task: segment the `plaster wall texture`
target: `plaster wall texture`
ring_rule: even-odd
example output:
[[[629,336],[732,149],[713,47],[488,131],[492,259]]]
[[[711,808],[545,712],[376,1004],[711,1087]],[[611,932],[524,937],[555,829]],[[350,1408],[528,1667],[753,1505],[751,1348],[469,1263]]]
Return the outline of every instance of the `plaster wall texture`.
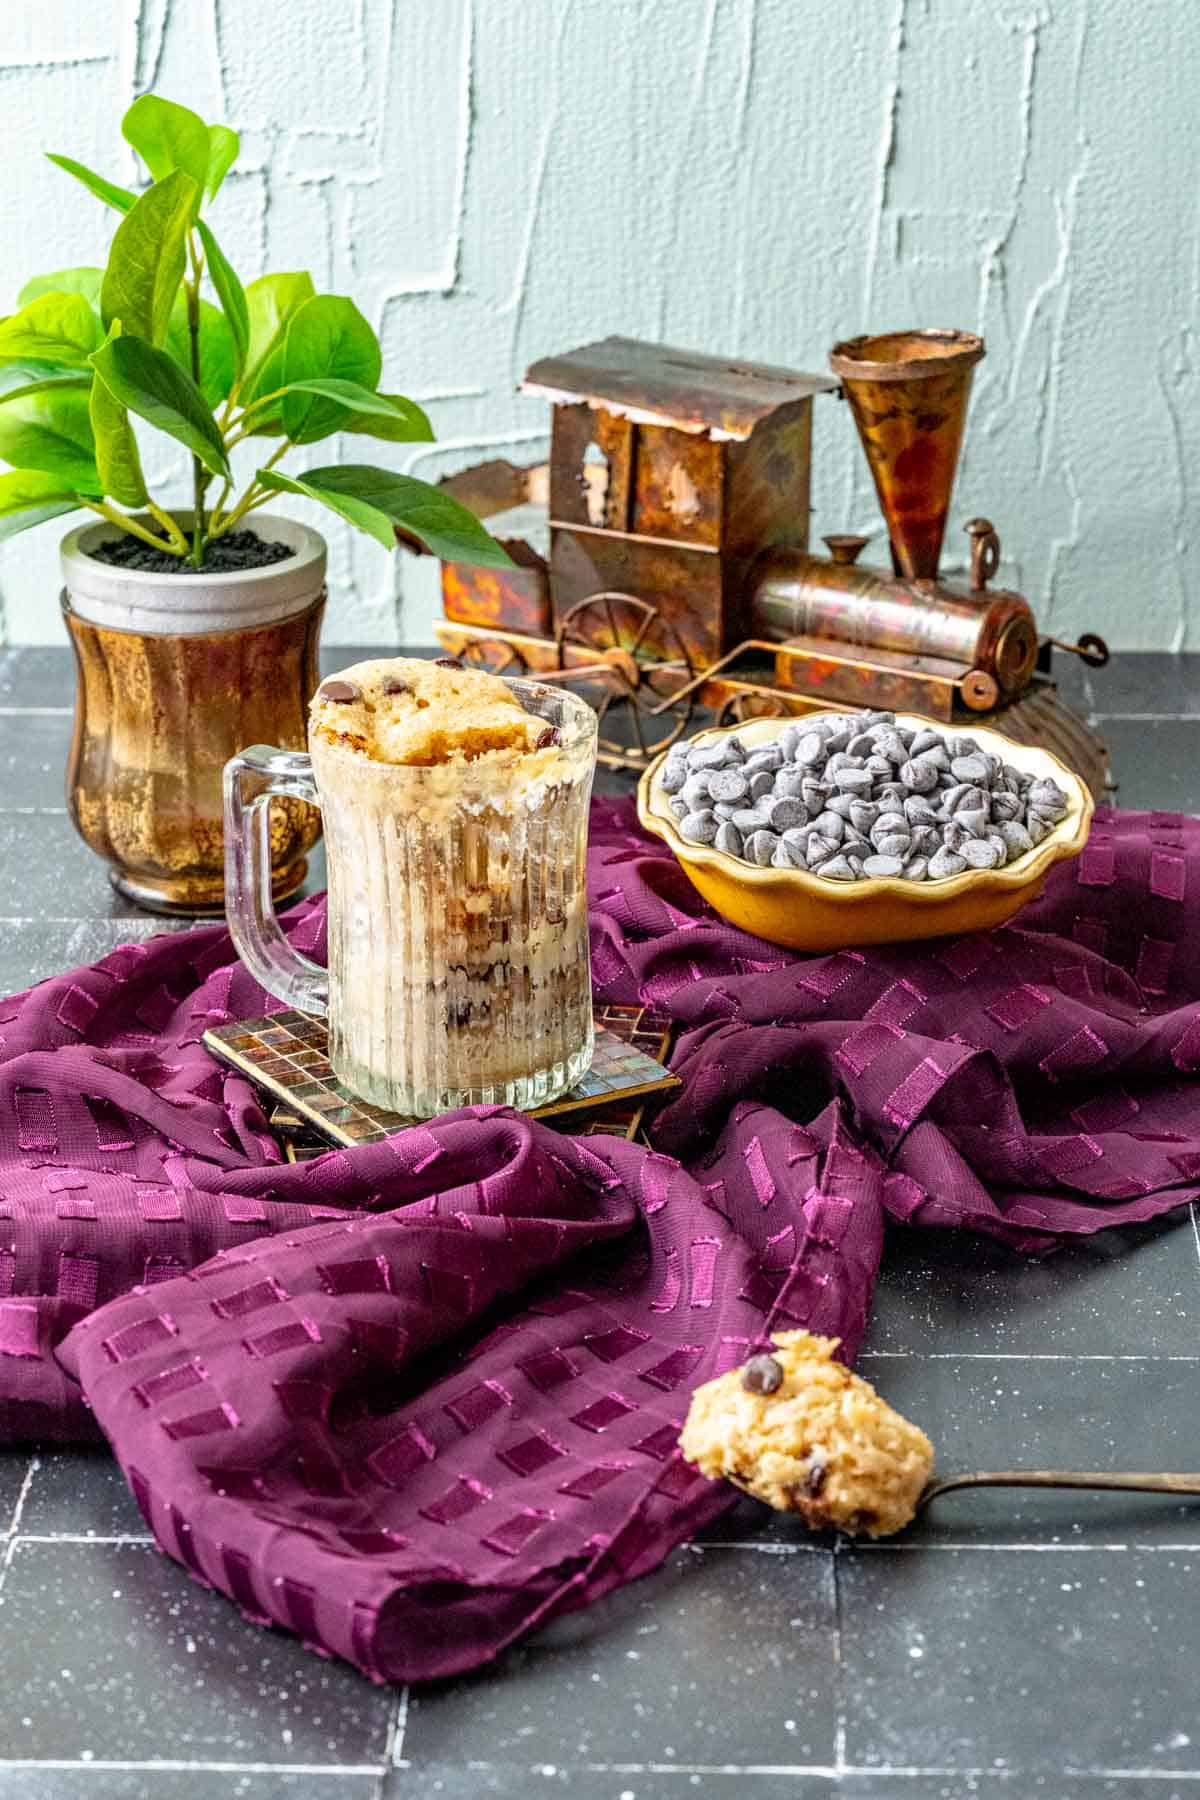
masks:
[[[1199,14],[1191,0],[5,0],[0,20],[5,180],[0,190],[5,296],[33,272],[103,258],[112,216],[40,156],[61,149],[127,183],[136,177],[118,122],[132,96],[152,87],[240,130],[244,153],[213,214],[223,244],[246,280],[266,269],[311,268],[319,287],[352,295],[382,333],[386,384],[429,407],[440,443],[418,449],[353,440],[348,460],[368,454],[431,479],[490,454],[532,461],[546,450],[546,407],[513,391],[531,359],[612,331],[817,370],[837,336],[917,323],[961,325],[986,336],[949,534],[950,560],[961,559],[965,518],[987,513],[1005,542],[1004,579],[1028,592],[1043,625],[1062,637],[1098,628],[1118,647],[1200,649],[1199,511],[1192,471],[1200,460]],[[385,552],[311,509],[333,546],[328,641],[430,642],[437,571]],[[57,521],[0,549],[0,639],[58,641]],[[815,531],[872,529],[878,520],[863,460],[845,409],[821,400],[815,428]],[[183,469],[159,461],[184,498]]]

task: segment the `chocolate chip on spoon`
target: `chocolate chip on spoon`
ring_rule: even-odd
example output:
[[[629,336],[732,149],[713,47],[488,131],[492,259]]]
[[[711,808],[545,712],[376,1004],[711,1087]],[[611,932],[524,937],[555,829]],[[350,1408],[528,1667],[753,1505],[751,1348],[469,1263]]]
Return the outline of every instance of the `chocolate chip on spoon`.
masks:
[[[319,697],[327,701],[338,703],[351,703],[362,698],[362,692],[358,685],[350,681],[333,679],[325,682],[319,690]]]
[[[777,1358],[768,1354],[760,1354],[749,1359],[745,1365],[742,1376],[742,1387],[752,1394],[769,1395],[778,1390],[784,1380],[784,1368]]]

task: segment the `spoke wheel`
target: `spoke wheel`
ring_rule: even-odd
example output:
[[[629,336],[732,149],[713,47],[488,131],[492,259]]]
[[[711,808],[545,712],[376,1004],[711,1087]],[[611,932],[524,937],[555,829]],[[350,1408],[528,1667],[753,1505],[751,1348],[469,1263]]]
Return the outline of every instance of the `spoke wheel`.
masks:
[[[608,675],[581,679],[578,687],[592,702],[601,722],[598,752],[601,761],[613,766],[640,770],[685,731],[693,709],[690,697],[675,699],[676,692],[692,680],[694,671],[683,640],[658,609],[635,596],[617,591],[604,591],[577,603],[560,618],[556,635],[559,666],[606,664]]]
[[[773,719],[788,716],[787,704],[773,694],[765,693],[736,693],[724,703],[719,712],[717,722],[719,726],[727,726],[759,718]]]
[[[503,639],[473,639],[466,642],[456,654],[458,660],[467,666],[497,675],[522,676],[528,672],[528,666],[520,651]]]

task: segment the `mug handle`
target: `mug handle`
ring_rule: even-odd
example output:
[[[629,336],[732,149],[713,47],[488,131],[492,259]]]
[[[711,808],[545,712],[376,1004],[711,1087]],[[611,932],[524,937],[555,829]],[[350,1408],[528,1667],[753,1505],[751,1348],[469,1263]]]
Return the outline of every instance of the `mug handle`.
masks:
[[[273,796],[287,796],[320,806],[309,754],[255,744],[239,753],[224,766],[225,893],[227,922],[238,956],[259,985],[287,1006],[324,1018],[328,1012],[328,971],[290,946],[279,925],[272,897],[269,804]]]

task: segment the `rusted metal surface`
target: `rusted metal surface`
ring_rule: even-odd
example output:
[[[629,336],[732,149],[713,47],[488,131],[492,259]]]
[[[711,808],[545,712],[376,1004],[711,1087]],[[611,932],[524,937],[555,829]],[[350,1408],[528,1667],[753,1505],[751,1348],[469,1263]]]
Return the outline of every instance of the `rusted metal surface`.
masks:
[[[970,539],[970,582],[973,590],[983,591],[998,570],[1001,554],[999,537],[990,521],[982,518],[973,518],[967,522],[965,529]]]
[[[1038,640],[1033,614],[1022,596],[1001,590],[988,595],[949,584],[919,585],[900,580],[879,569],[787,551],[769,551],[756,565],[751,606],[752,627],[762,636],[791,640],[797,637],[827,639],[868,649],[900,652],[919,659],[936,658],[958,665],[959,677],[964,669],[981,669],[994,676],[1001,692],[1016,693],[1027,684],[1036,663]]]
[[[1100,668],[1106,666],[1110,659],[1110,652],[1106,641],[1096,633],[1082,633],[1076,642],[1065,641],[1050,637],[1043,639],[1042,644],[1048,649],[1056,648],[1066,653],[1076,655],[1091,667]]]
[[[841,566],[853,566],[870,540],[869,536],[861,534],[845,533],[823,535],[822,541],[826,546],[834,563]]]
[[[511,569],[494,569],[459,563],[442,563],[442,591],[445,616],[452,621],[480,625],[501,625],[529,635],[548,634],[552,629],[549,573],[544,559],[521,540],[501,540],[516,566]]]
[[[645,645],[645,652],[670,661],[675,641],[681,641],[694,668],[716,660],[722,651],[722,560],[716,552],[573,528],[556,528],[552,536],[551,576],[555,616],[560,620],[576,604],[608,590],[636,595],[655,609],[658,618]]]
[[[641,424],[636,429],[636,467],[633,526],[637,534],[717,547],[722,540],[725,447],[707,437],[690,436],[677,430]]]
[[[883,708],[923,713],[940,721],[953,718],[964,669],[955,664],[875,649],[868,655],[857,656],[848,648],[819,637],[798,637],[776,647],[774,683],[783,690],[797,689],[823,701],[837,701],[853,707]]]
[[[440,490],[457,500],[483,520],[531,500],[544,500],[545,464],[521,468],[503,459],[493,459],[446,477],[438,483]]]
[[[612,338],[533,365],[524,387],[555,402],[550,463],[527,471],[494,461],[442,484],[484,517],[540,495],[549,502],[549,565],[524,544],[511,548],[517,571],[446,570],[442,645],[483,666],[573,682],[605,713],[626,710],[625,728],[606,740],[604,761],[642,767],[652,733],[674,731],[692,703],[712,706],[734,717],[881,706],[920,712],[948,723],[986,716],[1024,741],[1047,742],[1090,779],[1104,758],[1096,739],[1033,671],[1048,670],[1049,650],[1022,595],[988,588],[998,569],[1000,541],[987,519],[969,520],[970,582],[936,579],[974,365],[985,351],[981,340],[962,332],[918,331],[856,339],[836,346],[831,361],[860,430],[891,540],[894,572],[858,563],[868,539],[857,531],[826,535],[827,557],[808,554],[812,397],[839,384],[820,377]],[[1101,641],[1084,636],[1074,650],[1097,664],[1106,656]]]
[[[521,391],[562,405],[580,401],[636,423],[667,426],[683,432],[740,440],[748,438],[762,420],[783,405],[837,387],[826,376],[712,356],[616,336],[532,364],[525,377]]]
[[[947,514],[958,459],[975,363],[985,354],[982,340],[972,334],[950,331],[910,331],[851,339],[835,346],[829,364],[842,381],[867,456],[891,542],[897,572],[909,578],[936,579]]]
[[[724,646],[752,633],[749,611],[750,572],[756,557],[767,544],[802,551],[808,548],[812,417],[812,400],[804,399],[783,407],[761,422],[748,441],[729,445],[726,451],[725,521],[722,541],[724,613]]]
[[[556,522],[623,532],[631,528],[630,505],[633,462],[633,429],[627,422],[583,404],[557,407],[553,421],[549,481],[550,518]]]

